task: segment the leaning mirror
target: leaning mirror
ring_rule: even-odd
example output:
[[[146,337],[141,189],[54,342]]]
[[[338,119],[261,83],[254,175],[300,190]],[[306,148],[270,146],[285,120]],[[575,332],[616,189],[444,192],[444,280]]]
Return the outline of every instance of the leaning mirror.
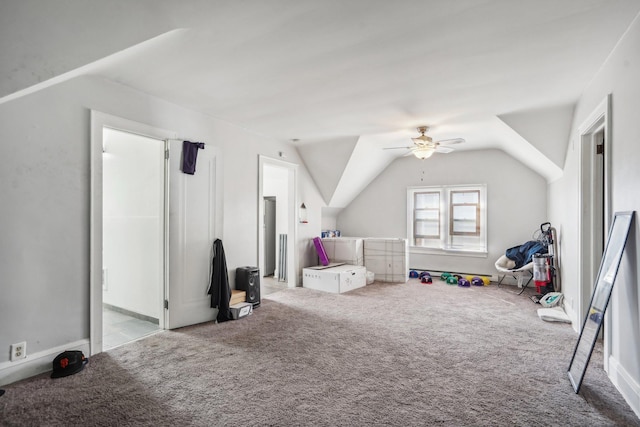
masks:
[[[585,372],[602,325],[603,319],[611,294],[629,232],[630,227],[634,217],[634,212],[620,212],[615,214],[609,231],[609,235],[600,266],[591,300],[568,370],[568,375],[576,393],[578,393],[584,377]]]

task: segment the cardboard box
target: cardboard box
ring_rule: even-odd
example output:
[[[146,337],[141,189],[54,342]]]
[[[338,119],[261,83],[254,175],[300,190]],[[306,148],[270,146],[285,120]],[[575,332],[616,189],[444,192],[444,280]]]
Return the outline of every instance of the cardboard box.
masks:
[[[364,257],[363,240],[362,238],[340,237],[334,238],[323,238],[322,242],[330,262],[343,263],[360,266],[364,265]]]
[[[246,300],[246,291],[236,290],[232,290],[231,293],[230,306],[240,303],[245,302]]]
[[[303,269],[303,287],[328,292],[341,293],[366,286],[366,270],[364,266],[346,265],[340,265],[332,267],[312,267]]]

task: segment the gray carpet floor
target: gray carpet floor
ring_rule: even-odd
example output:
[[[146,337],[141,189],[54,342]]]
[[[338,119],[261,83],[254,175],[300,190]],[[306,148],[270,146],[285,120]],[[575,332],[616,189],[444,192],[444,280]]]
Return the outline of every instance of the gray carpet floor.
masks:
[[[0,398],[0,424],[12,426],[33,425],[280,425],[333,425],[564,426],[640,425],[640,421],[610,382],[602,368],[602,347],[598,343],[579,395],[574,394],[566,373],[577,336],[568,324],[542,322],[536,315],[537,306],[526,295],[516,296],[514,288],[448,286],[438,280],[432,285],[422,285],[415,278],[402,285],[376,283],[339,296],[301,288],[289,289],[269,295],[251,317],[219,324],[208,323],[160,333],[92,357],[86,368],[74,376],[53,380],[45,374],[6,386],[6,394]]]

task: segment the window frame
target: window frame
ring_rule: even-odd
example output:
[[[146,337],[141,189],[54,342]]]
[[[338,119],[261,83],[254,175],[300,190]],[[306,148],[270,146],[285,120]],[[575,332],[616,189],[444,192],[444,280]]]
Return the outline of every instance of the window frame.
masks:
[[[414,198],[413,202],[413,206],[416,206],[416,200],[418,195],[425,194],[438,194],[438,208],[422,208],[419,210],[423,212],[434,211],[437,213],[438,235],[415,235],[414,233],[414,238],[427,239],[441,239],[441,208],[440,206],[442,198],[442,195],[440,191],[423,191],[418,192],[413,193]],[[418,222],[426,222],[427,220],[418,219],[417,215],[413,215],[413,230],[417,230],[416,226]],[[413,210],[418,212],[418,207]]]
[[[487,218],[487,184],[468,184],[464,185],[451,185],[417,186],[407,187],[407,238],[409,245],[409,252],[414,253],[467,256],[476,257],[488,257]],[[417,245],[415,240],[420,239],[426,240],[421,236],[417,236],[413,233],[416,229],[415,214],[415,195],[421,193],[429,193],[437,191],[440,195],[439,230],[440,238],[430,238],[428,244]],[[459,192],[469,193],[468,192],[479,191],[478,203],[470,206],[476,206],[477,232],[459,232],[453,233],[453,206],[462,206],[466,204],[452,204],[452,194]]]
[[[480,236],[480,232],[481,226],[480,222],[481,218],[480,212],[481,196],[481,192],[478,188],[477,190],[451,190],[449,200],[449,225],[450,227],[449,232],[451,236]],[[457,206],[475,206],[475,231],[471,232],[455,231],[454,228],[455,224],[454,213],[454,208]],[[454,195],[464,193],[477,193],[477,203],[454,203]]]

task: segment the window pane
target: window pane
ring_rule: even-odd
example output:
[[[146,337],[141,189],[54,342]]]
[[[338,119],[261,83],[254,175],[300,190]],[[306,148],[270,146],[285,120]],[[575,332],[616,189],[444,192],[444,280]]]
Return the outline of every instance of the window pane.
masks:
[[[415,246],[429,246],[427,245],[431,242],[429,240],[421,238],[416,238],[415,241]]]
[[[415,209],[435,208],[439,208],[439,192],[427,192],[425,193],[415,193]]]
[[[453,233],[477,233],[479,229],[477,221],[477,211],[475,206],[453,206],[453,214],[452,212],[453,225],[452,229]]]
[[[440,241],[439,239],[435,239],[431,238],[430,239],[424,238],[416,238],[413,245],[417,246],[429,248],[438,248],[441,246]]]
[[[421,211],[416,211],[415,214],[415,219],[418,220],[429,220],[438,221],[439,219],[439,210],[423,210]]]
[[[479,191],[470,191],[468,192],[452,192],[452,204],[479,204]]]
[[[459,220],[476,220],[477,209],[476,206],[453,206],[453,217],[454,221]]]
[[[439,237],[439,225],[437,221],[416,221],[414,233],[417,236],[430,236]]]
[[[455,220],[453,226],[453,233],[471,233],[476,234],[476,220]]]

